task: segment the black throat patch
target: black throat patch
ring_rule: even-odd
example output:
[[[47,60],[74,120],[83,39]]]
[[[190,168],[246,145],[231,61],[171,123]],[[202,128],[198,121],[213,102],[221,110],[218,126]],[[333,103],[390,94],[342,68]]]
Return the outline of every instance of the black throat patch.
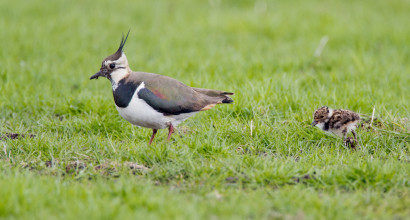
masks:
[[[329,122],[327,122],[324,124],[324,128],[322,128],[326,131],[329,130]]]
[[[117,88],[113,91],[113,95],[115,103],[118,107],[125,108],[128,106],[136,90],[141,83],[142,82],[125,82],[124,78],[123,80],[118,81],[118,85]]]

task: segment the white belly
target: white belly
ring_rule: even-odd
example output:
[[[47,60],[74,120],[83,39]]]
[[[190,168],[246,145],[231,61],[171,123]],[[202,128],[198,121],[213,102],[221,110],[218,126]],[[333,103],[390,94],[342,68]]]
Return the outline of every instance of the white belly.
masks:
[[[124,119],[133,124],[138,126],[156,129],[166,128],[171,122],[170,118],[158,112],[147,104],[145,101],[134,96],[129,104],[126,108],[122,108],[117,106],[116,107],[119,113]]]
[[[344,135],[343,132],[346,128],[347,133],[352,132],[350,131],[355,130],[357,125],[358,121],[353,121],[355,122],[351,122],[345,125],[338,129],[330,129],[331,132],[341,137],[345,136]]]
[[[128,106],[126,108],[122,108],[117,106],[116,107],[119,113],[124,119],[133,124],[138,126],[155,129],[162,129],[168,127],[171,123],[175,127],[189,117],[194,115],[197,112],[178,114],[180,115],[170,115],[166,116],[162,113],[158,112],[150,106],[143,100],[138,98],[137,94],[135,94]]]
[[[350,132],[353,130],[355,130],[357,125],[358,121],[353,121],[355,122],[351,122],[345,125],[344,125],[338,129],[335,129],[329,128],[328,132],[330,132],[341,137],[345,136],[344,135],[343,132],[346,128],[348,134]],[[316,126],[323,130],[324,130],[325,126],[325,124],[323,123],[318,123]]]
[[[168,127],[171,123],[175,127],[189,117],[195,114],[196,112],[187,113],[176,115],[170,115],[164,116],[164,114],[157,111],[146,103],[144,100],[138,97],[138,91],[146,86],[143,81],[139,87],[138,87],[129,104],[126,108],[122,108],[117,106],[116,107],[120,115],[129,122],[135,125],[148,128],[157,129],[162,129]],[[115,89],[113,84],[114,91]]]

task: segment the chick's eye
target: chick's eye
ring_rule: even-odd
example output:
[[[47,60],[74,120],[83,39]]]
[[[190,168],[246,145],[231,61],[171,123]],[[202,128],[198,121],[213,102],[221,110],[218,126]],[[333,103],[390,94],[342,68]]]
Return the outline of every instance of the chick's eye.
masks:
[[[110,69],[114,69],[115,67],[115,63],[112,63],[109,65]]]

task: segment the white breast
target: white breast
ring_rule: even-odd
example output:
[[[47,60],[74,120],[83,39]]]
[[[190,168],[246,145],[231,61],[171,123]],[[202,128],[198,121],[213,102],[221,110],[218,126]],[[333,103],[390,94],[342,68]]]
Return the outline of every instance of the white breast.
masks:
[[[137,92],[146,86],[143,81],[139,87],[138,87],[129,104],[126,108],[122,108],[117,106],[116,107],[120,115],[129,122],[135,125],[148,128],[156,129],[160,129],[168,127],[171,122],[174,127],[189,117],[195,114],[196,112],[174,115],[164,116],[164,114],[157,111],[150,106],[142,99],[141,100],[138,96]]]
[[[321,128],[319,129],[324,130],[325,124],[326,123],[320,123],[316,124],[316,127]]]
[[[140,99],[134,96],[129,104],[126,108],[122,108],[117,106],[116,107],[120,115],[125,119],[131,123],[135,125],[149,128],[158,129],[165,128],[170,124],[170,120],[161,113],[158,112],[147,104],[144,100]]]

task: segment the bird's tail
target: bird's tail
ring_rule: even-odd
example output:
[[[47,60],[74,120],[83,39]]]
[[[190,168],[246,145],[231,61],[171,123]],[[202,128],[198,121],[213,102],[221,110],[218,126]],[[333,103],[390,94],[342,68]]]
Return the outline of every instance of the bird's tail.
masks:
[[[234,102],[232,98],[231,98],[228,96],[235,94],[231,92],[226,92],[222,91],[209,89],[197,88],[193,88],[195,91],[202,95],[204,99],[208,104],[200,110],[202,111],[207,110],[212,108],[216,105],[218,104],[222,104],[233,103]]]
[[[217,90],[208,89],[198,88],[193,88],[195,91],[206,96],[215,100],[215,98],[218,100],[216,104],[225,103],[230,103],[234,102],[232,98],[228,97],[231,95],[234,95],[234,93]]]

